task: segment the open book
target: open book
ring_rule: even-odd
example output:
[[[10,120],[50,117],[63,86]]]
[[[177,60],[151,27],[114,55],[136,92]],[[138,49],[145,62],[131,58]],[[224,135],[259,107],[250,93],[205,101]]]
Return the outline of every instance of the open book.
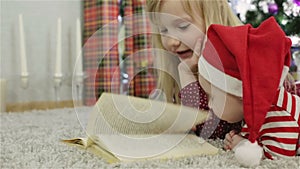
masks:
[[[195,124],[203,123],[207,117],[207,112],[180,105],[130,96],[106,93],[103,93],[95,105],[93,110],[90,114],[88,124],[86,130],[87,134],[87,138],[79,138],[67,140],[63,140],[63,142],[76,145],[102,157],[109,163],[125,161],[130,161],[156,159],[163,159],[185,157],[199,155],[210,155],[217,154],[218,149],[197,136],[188,133]]]

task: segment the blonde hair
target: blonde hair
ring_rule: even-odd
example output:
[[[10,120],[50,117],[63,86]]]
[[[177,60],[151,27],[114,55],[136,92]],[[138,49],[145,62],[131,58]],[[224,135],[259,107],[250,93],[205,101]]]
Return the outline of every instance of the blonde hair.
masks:
[[[227,26],[235,26],[242,25],[241,21],[238,18],[232,11],[227,1],[228,0],[182,0],[181,2],[186,13],[191,16],[193,20],[201,20],[204,22],[206,31],[211,24],[219,24]],[[177,84],[176,81],[179,77],[178,73],[175,72],[176,76],[171,76],[168,72],[162,71],[158,71],[158,77],[157,88],[161,89],[165,94],[169,102],[180,103],[178,95],[180,84]],[[149,16],[151,22],[155,24],[158,21],[155,15],[155,11],[159,13],[162,6],[165,0],[146,0],[146,6],[147,12],[152,12]],[[157,57],[160,58],[156,60],[156,64],[158,64],[163,67],[169,67],[170,69],[170,64],[173,65],[172,67],[176,69],[175,71],[177,71],[177,67],[179,63],[179,59],[174,61],[168,60],[168,57]],[[153,43],[153,47],[158,48],[164,49],[163,44],[162,46],[161,38],[159,34],[152,34]],[[153,25],[152,29],[157,33],[157,27]],[[169,70],[171,72],[175,70]]]

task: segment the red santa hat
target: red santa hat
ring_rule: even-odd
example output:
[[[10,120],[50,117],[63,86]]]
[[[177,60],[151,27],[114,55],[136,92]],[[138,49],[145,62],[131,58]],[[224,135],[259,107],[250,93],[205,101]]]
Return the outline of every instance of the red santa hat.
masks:
[[[216,25],[211,25],[207,32],[208,39],[203,54],[199,60],[199,73],[212,84],[226,92],[243,98],[243,102],[244,118],[249,131],[249,141],[254,143],[258,136],[260,129],[264,122],[266,114],[275,98],[278,87],[282,85],[283,81],[289,70],[291,41],[286,36],[273,17],[271,17],[262,23],[258,28],[253,28],[250,24],[235,27]]]

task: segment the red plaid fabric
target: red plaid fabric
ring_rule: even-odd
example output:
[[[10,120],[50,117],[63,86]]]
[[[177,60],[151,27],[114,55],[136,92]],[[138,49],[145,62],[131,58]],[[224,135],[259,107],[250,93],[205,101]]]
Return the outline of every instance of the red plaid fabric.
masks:
[[[126,34],[125,45],[125,61],[128,75],[130,80],[129,87],[129,94],[134,96],[143,97],[147,98],[156,85],[153,71],[152,66],[153,65],[151,53],[149,49],[150,47],[150,38],[149,34],[150,30],[150,23],[145,14],[145,0],[124,0],[124,21]]]
[[[118,41],[119,24],[117,19],[119,15],[119,7],[118,0],[84,0],[84,47],[83,51],[84,55],[85,71],[88,76],[85,80],[85,92],[84,96],[86,105],[94,105],[101,93],[106,92],[120,93],[120,88],[122,84],[120,76],[120,67],[118,49]],[[126,94],[142,97],[148,97],[150,93],[155,87],[155,82],[152,67],[152,58],[150,52],[148,50],[150,41],[149,37],[146,33],[150,31],[149,21],[146,20],[146,16],[141,15],[144,9],[145,0],[123,0],[124,12],[125,38],[125,52],[123,57],[126,68],[126,72],[129,76],[129,84],[126,90]]]
[[[120,77],[119,62],[117,45],[118,39],[118,26],[117,19],[119,12],[118,0],[85,0],[84,3],[84,55],[85,71],[88,77],[85,80],[85,94],[84,96],[86,105],[93,105],[102,92],[111,92],[118,93],[120,84]]]

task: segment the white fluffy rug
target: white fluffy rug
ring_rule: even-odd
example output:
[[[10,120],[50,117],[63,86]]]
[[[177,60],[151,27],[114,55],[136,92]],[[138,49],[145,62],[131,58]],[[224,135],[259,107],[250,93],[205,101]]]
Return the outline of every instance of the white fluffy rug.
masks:
[[[201,156],[176,160],[154,161],[147,161],[123,164],[110,165],[104,162],[102,159],[76,147],[71,147],[58,141],[61,139],[66,139],[80,136],[85,137],[84,131],[79,122],[80,121],[84,127],[87,114],[91,111],[91,107],[76,108],[77,113],[72,108],[64,109],[59,109],[43,111],[38,110],[30,112],[18,113],[1,113],[1,150],[0,169],[13,168],[21,169],[48,168],[85,168],[89,169],[94,168],[209,168],[213,169],[238,168],[243,168],[235,160],[232,152],[226,152],[221,149],[222,144],[220,140],[211,142],[211,143],[220,148],[220,153],[215,156]],[[257,168],[272,169],[293,169],[300,168],[300,157],[296,157],[288,160],[276,160],[278,161],[264,160]]]

